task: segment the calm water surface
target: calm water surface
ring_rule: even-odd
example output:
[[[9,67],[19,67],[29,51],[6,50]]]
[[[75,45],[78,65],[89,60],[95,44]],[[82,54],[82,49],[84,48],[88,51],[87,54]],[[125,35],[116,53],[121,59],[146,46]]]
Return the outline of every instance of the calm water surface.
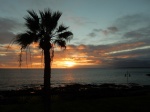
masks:
[[[142,85],[150,85],[150,77],[145,74],[150,74],[150,69],[108,69],[88,68],[77,68],[75,69],[52,69],[52,86],[62,86],[68,84],[76,83],[83,84],[98,84],[107,83],[126,84],[127,82],[127,77],[125,77],[125,74],[128,70],[129,74],[130,72],[129,83],[136,83]],[[38,86],[43,85],[43,69],[0,69],[0,90],[13,90],[18,89],[23,87],[27,87]]]

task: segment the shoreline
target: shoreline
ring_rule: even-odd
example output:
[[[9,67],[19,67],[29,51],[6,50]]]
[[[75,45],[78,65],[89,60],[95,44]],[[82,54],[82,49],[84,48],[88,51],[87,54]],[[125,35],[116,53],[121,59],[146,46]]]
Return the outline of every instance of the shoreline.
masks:
[[[130,88],[134,86],[144,87],[145,86],[150,86],[149,84],[145,84],[131,83],[61,83],[59,84],[51,84],[51,88],[58,88],[71,86],[76,85],[85,86],[89,85],[93,86],[97,86],[101,87],[104,86],[104,85],[117,87],[118,86],[125,86],[129,88]],[[0,92],[3,91],[12,91],[27,90],[31,89],[38,90],[42,90],[43,86],[44,85],[38,84],[27,84],[29,85],[24,85],[17,87],[11,86],[0,88]]]
[[[51,95],[55,95],[68,94],[82,94],[80,93],[89,94],[94,94],[96,93],[97,95],[101,94],[101,96],[113,96],[113,95],[117,96],[117,95],[121,96],[126,94],[127,95],[131,95],[131,92],[133,95],[140,94],[138,93],[146,94],[146,92],[150,93],[150,85],[140,85],[132,83],[127,84],[123,84],[105,83],[103,84],[98,85],[94,84],[71,84],[63,86],[56,87],[52,87],[51,90]],[[26,87],[16,90],[0,90],[0,94],[1,98],[3,96],[9,97],[13,96],[30,95],[39,95],[43,94],[42,85],[39,89],[39,87]]]

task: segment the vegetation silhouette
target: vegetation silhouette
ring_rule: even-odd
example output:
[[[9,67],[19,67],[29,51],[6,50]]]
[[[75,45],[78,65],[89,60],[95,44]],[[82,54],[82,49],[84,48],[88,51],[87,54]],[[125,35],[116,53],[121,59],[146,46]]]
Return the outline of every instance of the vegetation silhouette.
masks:
[[[25,25],[27,28],[27,30],[25,32],[18,34],[15,38],[14,42],[20,45],[21,47],[21,53],[23,49],[28,49],[31,43],[35,42],[39,44],[39,48],[43,50],[44,54],[44,89],[45,93],[50,93],[51,73],[51,64],[54,54],[54,45],[56,45],[64,49],[66,48],[66,42],[73,38],[73,33],[70,31],[68,31],[68,27],[63,24],[58,25],[58,21],[60,18],[62,14],[62,13],[58,11],[56,12],[52,12],[52,10],[48,9],[43,10],[45,11],[39,11],[39,14],[37,13],[33,10],[28,10],[28,15],[24,18],[25,20]],[[20,56],[20,62],[22,61],[21,58],[21,54]],[[46,98],[48,96],[47,94]]]

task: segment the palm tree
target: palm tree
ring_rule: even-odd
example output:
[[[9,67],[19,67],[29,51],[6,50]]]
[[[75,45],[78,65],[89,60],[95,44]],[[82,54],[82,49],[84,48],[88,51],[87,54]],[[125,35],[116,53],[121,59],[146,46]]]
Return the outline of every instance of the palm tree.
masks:
[[[66,42],[70,40],[73,36],[73,33],[70,31],[68,31],[68,27],[67,27],[62,24],[58,25],[58,21],[60,18],[62,14],[61,12],[57,11],[58,12],[53,12],[49,9],[45,9],[44,11],[39,11],[39,14],[38,14],[33,10],[28,10],[28,15],[24,18],[25,20],[25,25],[27,28],[27,30],[23,33],[18,34],[16,37],[14,42],[15,42],[21,46],[21,50],[23,49],[27,49],[29,45],[33,43],[33,42],[37,42],[39,44],[39,48],[41,48],[44,52],[44,90],[49,92],[50,88],[51,68],[52,55],[51,57],[50,53],[50,50],[54,49],[54,45],[56,44],[62,48],[66,48]]]

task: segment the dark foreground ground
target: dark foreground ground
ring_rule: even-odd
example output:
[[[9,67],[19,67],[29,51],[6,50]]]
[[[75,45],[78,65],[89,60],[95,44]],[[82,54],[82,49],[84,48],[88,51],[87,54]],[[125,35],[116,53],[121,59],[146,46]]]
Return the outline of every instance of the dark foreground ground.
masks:
[[[52,88],[51,97],[52,101],[51,102],[51,108],[52,112],[150,112],[150,86],[140,86],[135,84],[125,85],[106,84],[98,85],[85,85],[76,84],[72,85],[69,85],[65,87],[58,87]],[[45,108],[45,100],[43,100],[44,96],[43,91],[41,90],[37,90],[33,88],[27,88],[29,89],[25,89],[16,91],[0,91],[0,112],[44,112]]]

